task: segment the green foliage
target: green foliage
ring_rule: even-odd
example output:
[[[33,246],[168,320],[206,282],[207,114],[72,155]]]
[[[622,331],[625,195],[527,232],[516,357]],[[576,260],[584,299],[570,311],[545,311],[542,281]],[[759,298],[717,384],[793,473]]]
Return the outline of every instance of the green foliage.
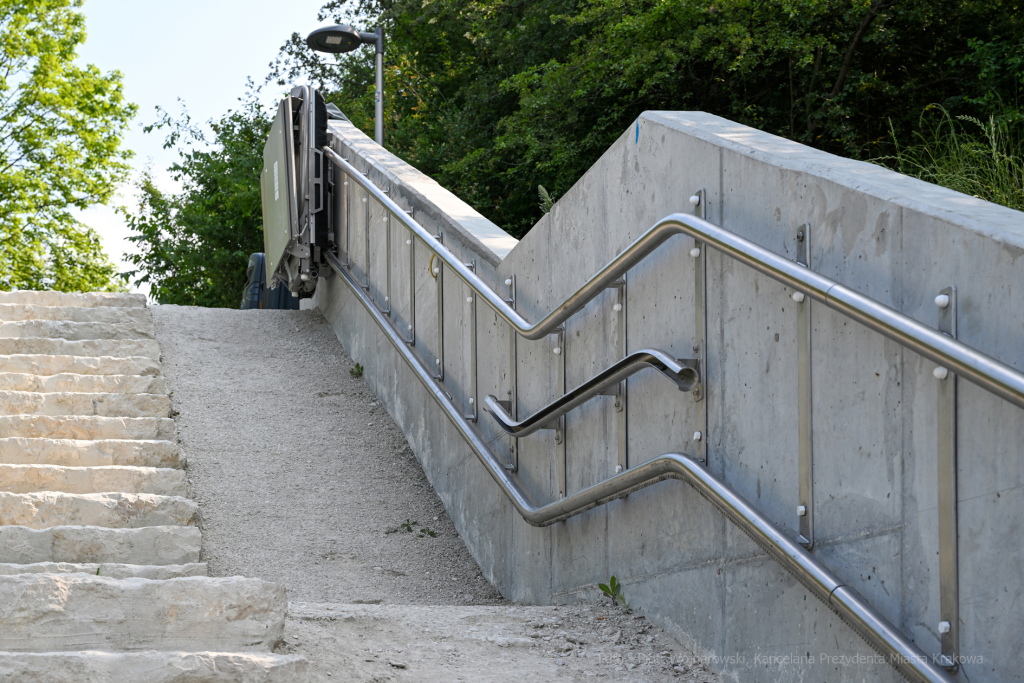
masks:
[[[644,110],[702,110],[848,157],[865,159],[888,155],[914,141],[921,110],[937,102],[956,115],[1009,121],[1018,116],[1024,73],[1024,13],[1020,0],[604,0],[362,0],[354,4],[336,0],[325,5],[320,16],[363,26],[383,25],[387,36],[386,147],[447,187],[515,236],[523,235],[543,214],[534,194],[540,185],[562,196]],[[369,48],[337,57],[311,53],[297,34],[283,50],[270,79],[283,84],[305,74],[363,130],[372,132],[373,80]]]
[[[130,257],[135,269],[126,274],[135,284],[150,283],[152,297],[161,303],[235,308],[245,283],[249,255],[263,250],[262,209],[259,179],[262,168],[262,152],[271,122],[251,91],[242,107],[209,124],[214,136],[209,140],[202,129],[193,125],[186,112],[178,121],[162,111],[160,121],[146,129],[168,129],[165,148],[181,144],[180,161],[170,168],[173,177],[184,185],[181,195],[167,196],[154,185],[150,172],[142,174],[137,184],[140,205],[134,210],[121,210],[133,234],[128,238],[137,245],[139,253]]]
[[[358,363],[356,363],[353,369],[350,369],[350,375],[357,378],[362,377],[364,372],[364,368]]]
[[[1024,141],[1005,119],[997,121],[993,115],[987,123],[970,116],[953,117],[944,108],[934,107],[939,118],[929,117],[930,112],[925,112],[915,143],[909,146],[897,146],[894,155],[875,160],[903,173],[970,195],[1024,211]]]
[[[120,148],[122,133],[137,109],[123,99],[120,72],[102,73],[94,66],[75,66],[77,48],[86,40],[84,17],[78,10],[83,0],[0,0],[0,289],[54,289],[62,291],[118,290],[114,267],[103,252],[97,234],[76,220],[74,212],[108,201],[127,172],[131,153]]]
[[[622,589],[615,576],[611,576],[610,581],[606,584],[598,584],[598,587],[606,597],[609,597],[613,606],[620,604],[628,609],[629,606],[625,599]]]

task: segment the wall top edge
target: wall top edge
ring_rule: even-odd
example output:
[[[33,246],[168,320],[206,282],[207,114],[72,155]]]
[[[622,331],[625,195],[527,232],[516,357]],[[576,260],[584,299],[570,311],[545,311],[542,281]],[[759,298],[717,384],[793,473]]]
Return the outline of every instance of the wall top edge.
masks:
[[[415,201],[413,205],[416,210],[425,212],[436,220],[459,233],[461,241],[495,268],[519,242],[517,240],[432,179],[379,145],[348,121],[332,120],[328,122],[328,131],[343,143],[349,150],[363,159],[393,185],[402,188],[408,199]]]
[[[1024,213],[896,172],[877,165],[838,156],[704,112],[670,111],[646,111],[637,120],[657,124],[780,168],[821,178],[894,204],[971,230],[1001,242],[1024,248]]]

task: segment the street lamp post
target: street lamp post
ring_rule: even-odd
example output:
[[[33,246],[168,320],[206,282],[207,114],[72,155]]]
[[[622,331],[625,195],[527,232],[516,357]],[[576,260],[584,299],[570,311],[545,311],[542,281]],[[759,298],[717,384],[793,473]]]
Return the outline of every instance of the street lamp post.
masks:
[[[348,25],[334,25],[317,29],[310,33],[306,41],[308,46],[315,51],[330,53],[344,53],[352,51],[364,44],[373,44],[375,48],[375,141],[383,147],[383,72],[384,38],[383,30],[380,26],[372,32],[361,32]]]

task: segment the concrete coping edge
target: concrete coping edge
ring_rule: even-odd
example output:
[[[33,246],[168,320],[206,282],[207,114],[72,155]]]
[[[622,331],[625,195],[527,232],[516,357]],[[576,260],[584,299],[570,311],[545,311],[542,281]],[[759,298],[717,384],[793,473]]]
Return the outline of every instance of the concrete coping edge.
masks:
[[[896,205],[967,229],[1005,244],[1024,249],[1024,213],[893,171],[879,165],[838,156],[704,112],[686,111],[646,111],[637,120],[642,135],[642,121],[649,121],[782,169],[808,174],[869,195]]]
[[[358,156],[395,187],[403,190],[405,197],[417,212],[422,212],[458,234],[459,240],[495,268],[519,242],[434,180],[377,144],[349,121],[331,120],[328,124],[328,131],[351,153]]]

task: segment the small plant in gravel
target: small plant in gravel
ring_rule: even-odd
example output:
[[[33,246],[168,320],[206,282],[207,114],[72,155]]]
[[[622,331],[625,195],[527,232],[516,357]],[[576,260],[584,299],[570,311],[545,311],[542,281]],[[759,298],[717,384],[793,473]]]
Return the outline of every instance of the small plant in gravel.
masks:
[[[358,378],[363,376],[364,368],[358,363],[356,363],[354,368],[349,371],[351,376]]]
[[[419,538],[430,537],[435,538],[439,535],[436,531],[432,530],[428,527],[419,528],[417,531],[418,521],[411,521],[409,517],[405,522],[400,525],[401,530],[410,533],[417,532],[417,536]]]
[[[617,580],[615,576],[611,576],[608,584],[598,584],[598,587],[604,595],[610,598],[613,606],[620,604],[628,609],[629,606],[625,599],[621,585]]]

